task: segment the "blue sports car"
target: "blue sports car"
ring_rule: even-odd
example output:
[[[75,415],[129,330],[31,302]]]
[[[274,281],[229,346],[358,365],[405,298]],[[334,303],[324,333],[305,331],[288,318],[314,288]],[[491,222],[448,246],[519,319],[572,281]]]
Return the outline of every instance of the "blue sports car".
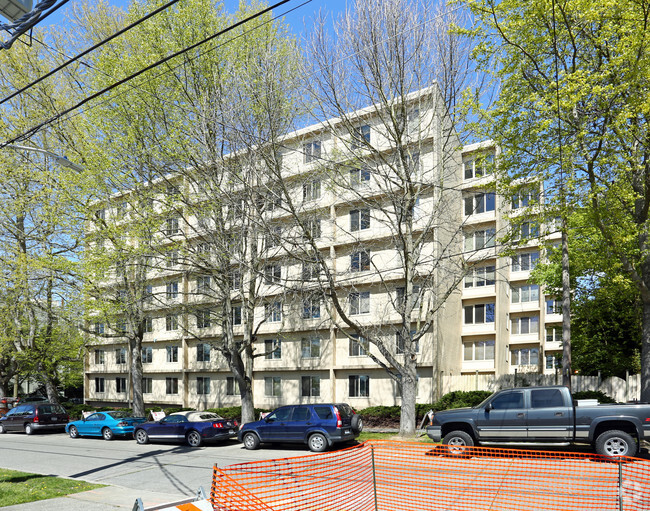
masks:
[[[198,447],[205,441],[221,441],[236,437],[238,430],[238,424],[236,420],[225,419],[212,412],[184,411],[171,414],[158,421],[146,422],[135,427],[134,437],[139,444],[145,444],[152,440],[185,441],[192,447]]]
[[[103,411],[94,413],[81,420],[70,422],[66,425],[65,430],[72,438],[76,438],[80,436],[91,436],[102,437],[106,440],[111,440],[116,436],[132,436],[135,425],[146,421],[145,417],[133,417],[128,412],[122,411]]]

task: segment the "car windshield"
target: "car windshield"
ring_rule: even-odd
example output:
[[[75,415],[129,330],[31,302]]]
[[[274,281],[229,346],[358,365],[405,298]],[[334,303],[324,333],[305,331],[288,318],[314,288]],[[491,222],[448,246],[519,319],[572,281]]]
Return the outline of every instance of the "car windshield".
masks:
[[[473,408],[484,408],[489,400],[495,395],[493,394],[487,397],[487,398]]]

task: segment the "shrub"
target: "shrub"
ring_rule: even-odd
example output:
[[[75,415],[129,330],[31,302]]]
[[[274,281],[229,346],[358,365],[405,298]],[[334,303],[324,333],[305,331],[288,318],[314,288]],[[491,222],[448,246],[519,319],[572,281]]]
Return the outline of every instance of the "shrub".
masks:
[[[604,393],[600,391],[581,391],[573,393],[573,400],[592,399],[597,399],[599,403],[616,403],[616,401]]]

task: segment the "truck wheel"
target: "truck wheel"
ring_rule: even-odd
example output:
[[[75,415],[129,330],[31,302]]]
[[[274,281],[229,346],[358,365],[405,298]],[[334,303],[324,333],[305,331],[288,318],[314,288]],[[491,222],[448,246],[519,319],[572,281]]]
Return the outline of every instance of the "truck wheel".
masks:
[[[323,452],[327,449],[328,445],[327,438],[326,440],[325,436],[319,433],[314,433],[309,437],[308,442],[309,449],[313,452]]]
[[[633,457],[637,455],[638,449],[638,445],[635,439],[629,434],[623,431],[617,430],[611,430],[603,433],[598,436],[595,443],[595,448],[597,453],[609,457],[619,457],[626,456]]]
[[[474,446],[474,439],[467,433],[460,430],[449,432],[442,440],[442,444],[447,446],[446,451],[450,456],[461,457],[467,455],[468,447]]]

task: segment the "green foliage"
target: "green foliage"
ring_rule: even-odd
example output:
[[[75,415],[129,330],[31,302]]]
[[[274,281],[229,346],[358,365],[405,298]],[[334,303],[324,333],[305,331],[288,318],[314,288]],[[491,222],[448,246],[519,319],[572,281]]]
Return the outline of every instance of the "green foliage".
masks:
[[[597,399],[599,403],[617,403],[614,399],[600,391],[579,391],[572,394],[574,400],[591,399]]]
[[[88,483],[84,481],[28,473],[5,469],[0,469],[0,494],[2,498],[2,506],[9,506],[54,498],[103,487],[106,485]]]

